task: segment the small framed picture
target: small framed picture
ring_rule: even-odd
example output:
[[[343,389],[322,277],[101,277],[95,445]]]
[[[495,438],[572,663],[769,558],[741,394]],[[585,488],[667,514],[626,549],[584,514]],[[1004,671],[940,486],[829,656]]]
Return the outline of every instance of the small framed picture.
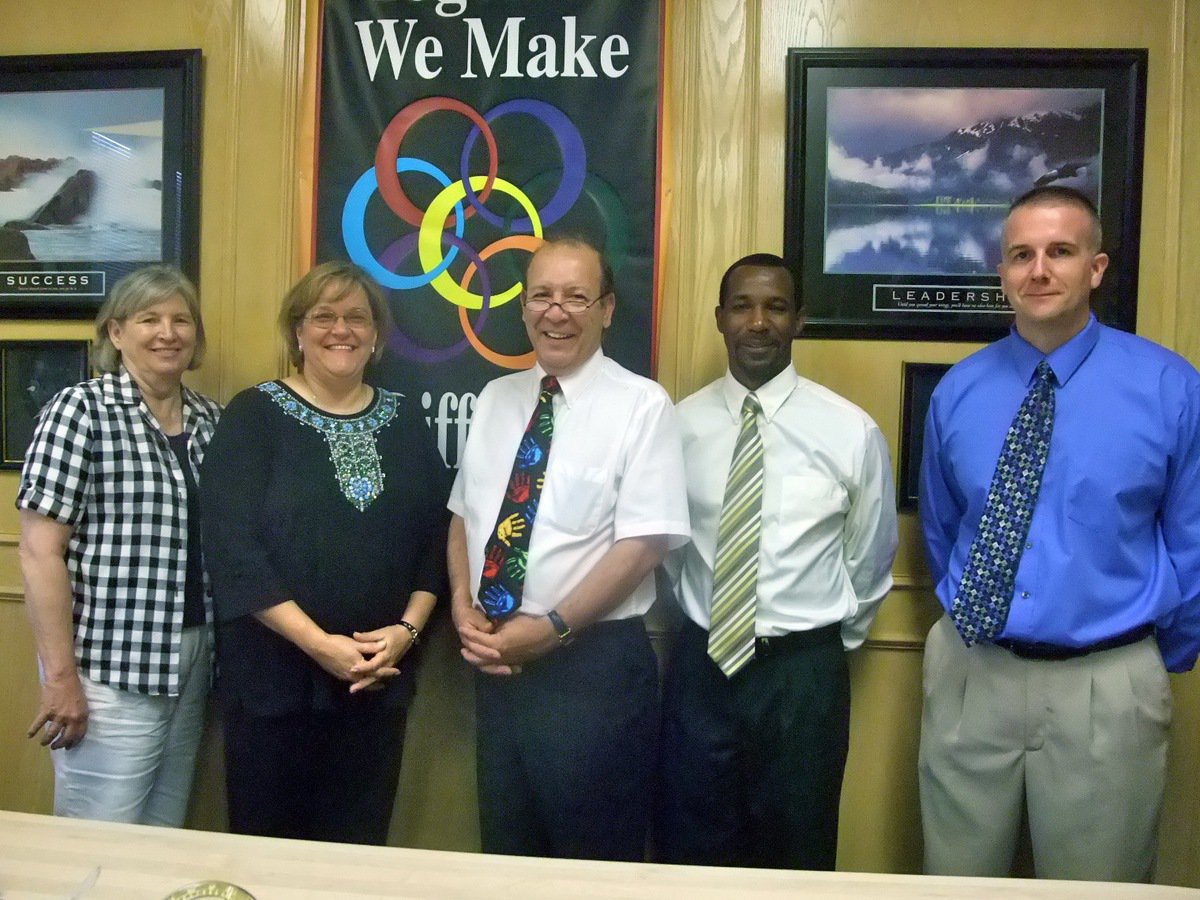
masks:
[[[79,383],[89,377],[89,341],[5,341],[0,343],[0,425],[3,455],[0,468],[17,469],[21,467],[39,415],[51,398],[62,389]]]
[[[899,464],[899,475],[897,480],[898,508],[902,511],[917,511],[925,422],[932,393],[943,376],[951,368],[950,364],[904,362],[902,381],[903,386],[901,436]]]

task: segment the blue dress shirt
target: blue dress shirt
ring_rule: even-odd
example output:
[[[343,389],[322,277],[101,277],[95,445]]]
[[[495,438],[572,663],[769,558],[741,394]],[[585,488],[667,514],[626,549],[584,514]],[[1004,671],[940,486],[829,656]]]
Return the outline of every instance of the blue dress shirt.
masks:
[[[1016,576],[1012,606],[1002,637],[1078,648],[1110,638],[1152,622],[1169,671],[1186,671],[1194,665],[1200,646],[1200,374],[1185,359],[1147,340],[1099,324],[1093,317],[1079,334],[1046,356],[1015,332],[954,365],[934,391],[926,422],[920,492],[921,517],[936,593],[944,608],[950,610],[982,512],[1004,437],[1042,359],[1048,360],[1056,376],[1056,413],[1049,454],[1026,545]]]

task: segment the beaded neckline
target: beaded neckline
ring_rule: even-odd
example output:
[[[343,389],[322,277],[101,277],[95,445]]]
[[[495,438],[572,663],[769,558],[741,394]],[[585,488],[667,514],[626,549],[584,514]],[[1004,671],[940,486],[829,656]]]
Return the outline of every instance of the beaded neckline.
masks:
[[[383,492],[384,478],[374,434],[393,420],[397,409],[397,395],[382,389],[375,389],[375,401],[361,413],[349,416],[327,414],[310,406],[277,381],[261,383],[258,387],[286,413],[302,423],[323,433],[330,450],[330,454],[339,486],[345,498],[361,512]]]

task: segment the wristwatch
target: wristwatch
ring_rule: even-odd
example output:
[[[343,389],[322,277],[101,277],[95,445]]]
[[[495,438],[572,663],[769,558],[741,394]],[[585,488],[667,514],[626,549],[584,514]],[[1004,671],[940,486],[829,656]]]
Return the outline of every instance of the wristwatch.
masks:
[[[549,610],[546,615],[557,635],[560,645],[567,646],[573,642],[574,636],[571,629],[562,618],[555,610]]]

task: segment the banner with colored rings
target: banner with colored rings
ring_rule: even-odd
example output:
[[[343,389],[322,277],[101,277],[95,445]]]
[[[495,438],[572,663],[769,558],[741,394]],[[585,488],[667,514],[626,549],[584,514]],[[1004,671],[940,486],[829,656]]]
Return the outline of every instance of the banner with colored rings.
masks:
[[[547,236],[582,236],[603,249],[615,272],[616,311],[603,343],[605,353],[633,371],[652,376],[655,225],[657,201],[660,16],[659,0],[323,0],[315,237],[315,260],[350,259],[378,281],[396,321],[383,359],[369,379],[421,401],[447,464],[458,465],[477,394],[489,380],[535,363],[518,302],[527,257]]]

